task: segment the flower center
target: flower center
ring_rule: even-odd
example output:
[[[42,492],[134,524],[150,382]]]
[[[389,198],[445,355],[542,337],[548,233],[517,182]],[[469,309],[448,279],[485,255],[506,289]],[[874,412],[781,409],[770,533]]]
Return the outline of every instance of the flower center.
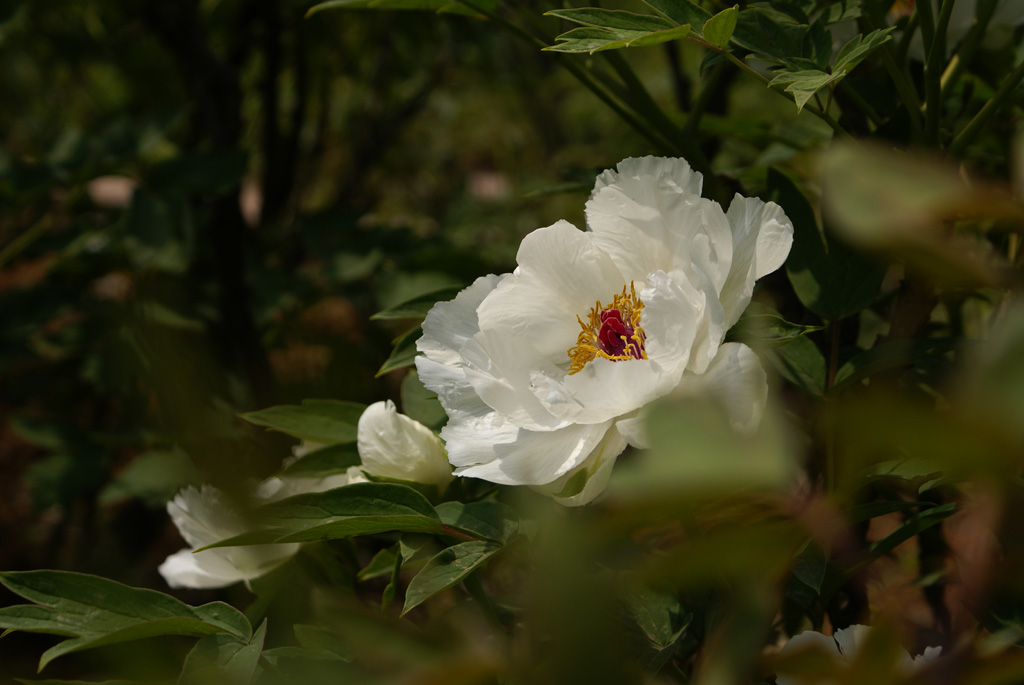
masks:
[[[628,293],[625,285],[621,294],[615,295],[611,304],[603,305],[599,300],[590,311],[586,322],[577,317],[582,330],[579,334],[576,345],[567,351],[570,361],[569,376],[581,371],[587,363],[598,357],[614,361],[623,361],[635,359],[647,359],[644,344],[646,335],[640,324],[641,312],[645,305],[637,296],[632,281]]]

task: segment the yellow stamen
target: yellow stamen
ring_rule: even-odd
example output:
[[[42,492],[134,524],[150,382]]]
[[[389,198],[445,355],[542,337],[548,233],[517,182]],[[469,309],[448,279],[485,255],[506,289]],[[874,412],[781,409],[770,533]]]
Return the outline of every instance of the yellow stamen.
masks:
[[[581,329],[575,346],[567,351],[570,361],[569,376],[581,371],[588,362],[599,357],[615,361],[625,361],[635,359],[647,359],[644,343],[646,335],[640,324],[641,314],[645,304],[636,295],[634,283],[630,281],[628,294],[625,285],[621,294],[613,296],[613,301],[605,306],[598,300],[590,311],[586,323],[577,316]],[[628,335],[619,335],[625,348],[625,354],[613,354],[606,351],[599,337],[604,324],[602,313],[617,310],[621,320],[630,330]]]

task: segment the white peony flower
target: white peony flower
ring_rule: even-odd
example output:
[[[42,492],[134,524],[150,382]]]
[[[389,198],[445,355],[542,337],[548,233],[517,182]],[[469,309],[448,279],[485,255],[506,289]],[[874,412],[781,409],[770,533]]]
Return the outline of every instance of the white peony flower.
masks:
[[[873,628],[863,625],[854,625],[837,631],[830,637],[815,631],[806,631],[791,638],[782,649],[782,653],[789,651],[816,646],[827,654],[836,657],[841,668],[847,668],[855,662],[858,654],[867,640]],[[911,658],[910,654],[903,651],[897,665],[900,675],[907,676],[940,656],[942,647],[928,647],[921,655]],[[777,685],[825,685],[833,680],[809,679],[780,674],[776,678]]]
[[[172,588],[219,588],[258,577],[285,562],[298,551],[299,544],[276,544],[217,548],[194,553],[195,549],[250,531],[249,521],[238,511],[220,490],[205,484],[200,490],[190,486],[181,491],[167,505],[167,510],[178,530],[189,546],[170,556],[160,565],[159,572]]]
[[[443,445],[433,431],[413,419],[398,413],[394,403],[389,400],[375,403],[369,406],[360,417],[357,429],[357,446],[362,464],[349,470],[350,483],[366,479],[363,474],[420,483],[437,485],[442,493],[453,477]]]
[[[616,457],[628,444],[644,446],[639,409],[678,388],[711,393],[725,401],[738,429],[757,424],[766,391],[765,375],[751,349],[722,339],[750,301],[754,281],[782,265],[792,244],[792,224],[778,205],[736,195],[727,214],[716,202],[700,198],[702,179],[683,159],[631,158],[599,176],[586,208],[587,232],[563,221],[530,233],[521,244],[514,273],[482,277],[449,302],[436,304],[425,319],[416,363],[422,382],[437,394],[450,419],[442,432],[455,473],[510,485],[531,485],[572,505],[589,502],[603,490]]]

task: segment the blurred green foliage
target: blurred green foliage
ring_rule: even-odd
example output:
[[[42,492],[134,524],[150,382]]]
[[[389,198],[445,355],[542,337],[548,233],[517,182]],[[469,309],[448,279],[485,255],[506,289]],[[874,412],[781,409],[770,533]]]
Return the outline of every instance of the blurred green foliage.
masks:
[[[951,4],[771,2],[723,6],[679,0],[623,1],[611,9],[556,2],[329,2],[317,7],[291,0],[82,0],[72,3],[13,2],[0,11],[0,313],[0,583],[35,605],[0,596],[2,625],[27,631],[0,640],[0,683],[33,676],[40,652],[52,683],[95,677],[184,684],[262,682],[770,682],[776,672],[823,674],[834,667],[822,652],[779,653],[776,645],[803,629],[830,630],[869,621],[881,627],[840,682],[877,683],[892,680],[901,638],[913,653],[941,644],[943,662],[904,680],[974,684],[1020,681],[1024,674],[1022,437],[1024,318],[1019,303],[1022,28],[984,33],[998,2],[979,0],[979,21],[954,41]],[[651,449],[624,459],[601,505],[566,511],[535,494],[459,479],[443,497],[391,482],[360,484],[256,509],[267,528],[247,541],[308,541],[296,558],[245,588],[179,593],[189,604],[72,570],[164,590],[155,568],[178,545],[162,506],[182,486],[209,481],[229,491],[276,471],[299,439],[328,445],[287,467],[294,475],[321,477],[357,463],[351,448],[360,403],[395,397],[409,415],[436,429],[446,417],[409,369],[425,311],[483,273],[509,271],[521,236],[560,217],[582,225],[579,201],[597,170],[644,153],[684,155],[706,175],[706,195],[726,201],[736,190],[780,203],[794,223],[796,240],[785,272],[765,278],[747,315],[729,335],[754,347],[774,374],[776,396],[756,437],[737,439],[713,404],[671,397],[650,412]]]

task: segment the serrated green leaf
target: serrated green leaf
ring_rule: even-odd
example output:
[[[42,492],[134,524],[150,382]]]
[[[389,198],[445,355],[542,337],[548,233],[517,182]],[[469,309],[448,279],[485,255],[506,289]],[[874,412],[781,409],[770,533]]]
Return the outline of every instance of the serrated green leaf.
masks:
[[[812,96],[821,89],[830,84],[836,82],[845,76],[845,72],[841,71],[831,74],[815,69],[796,71],[785,71],[780,73],[769,82],[769,86],[785,85],[785,91],[793,94],[795,103],[799,113]]]
[[[370,320],[390,320],[424,318],[431,308],[437,303],[453,299],[463,288],[456,286],[452,286],[431,291],[387,308],[371,316]]]
[[[357,403],[332,400],[304,400],[301,406],[293,405],[280,405],[239,415],[240,417],[251,423],[284,433],[303,440],[328,445],[355,442],[359,417],[365,409],[365,405]]]
[[[593,8],[553,10],[546,12],[544,16],[553,16],[587,26],[641,34],[661,31],[676,27],[673,23],[665,19],[649,15],[642,15],[620,10],[608,10]]]
[[[709,43],[718,47],[723,47],[729,42],[736,28],[739,11],[737,6],[723,10],[706,21],[703,26],[702,33],[703,39]]]
[[[757,314],[741,318],[727,333],[726,342],[742,342],[753,346],[760,345],[781,345],[813,332],[823,330],[824,326],[799,325],[786,321],[777,315],[769,314]]]
[[[37,603],[33,605],[18,605],[0,609],[0,628],[60,635],[70,638],[45,651],[40,660],[40,670],[57,656],[94,647],[161,635],[189,635],[198,637],[226,631],[245,641],[251,636],[251,627],[243,615],[228,605],[219,602],[194,608],[160,592],[129,587],[104,578],[65,571],[0,572],[0,583],[16,594]]]
[[[499,551],[501,547],[492,543],[481,541],[473,541],[459,544],[446,548],[430,559],[420,572],[412,579],[407,590],[403,615],[434,595],[460,582]]]
[[[833,73],[842,71],[848,73],[873,52],[891,39],[890,33],[895,30],[895,26],[885,29],[879,29],[865,35],[857,35],[843,46],[838,53],[832,68]]]
[[[847,20],[859,18],[862,14],[861,4],[860,0],[842,0],[829,6],[826,12],[824,22],[828,25]]]
[[[661,31],[649,33],[588,27],[577,28],[555,38],[560,44],[543,48],[547,51],[574,53],[592,53],[606,50],[630,47],[641,47],[684,38],[689,32],[689,25],[684,25]]]
[[[454,528],[465,531],[472,535],[506,544],[518,531],[518,516],[514,509],[501,503],[486,501],[466,503],[452,501],[440,504],[435,509],[442,522]]]
[[[416,327],[395,340],[393,350],[388,358],[376,373],[375,377],[379,377],[391,371],[413,365],[417,353],[416,342],[422,335],[422,328]]]
[[[177,685],[249,685],[255,673],[266,635],[267,623],[265,619],[249,641],[242,641],[232,635],[216,634],[207,636],[198,641],[186,657]]]

